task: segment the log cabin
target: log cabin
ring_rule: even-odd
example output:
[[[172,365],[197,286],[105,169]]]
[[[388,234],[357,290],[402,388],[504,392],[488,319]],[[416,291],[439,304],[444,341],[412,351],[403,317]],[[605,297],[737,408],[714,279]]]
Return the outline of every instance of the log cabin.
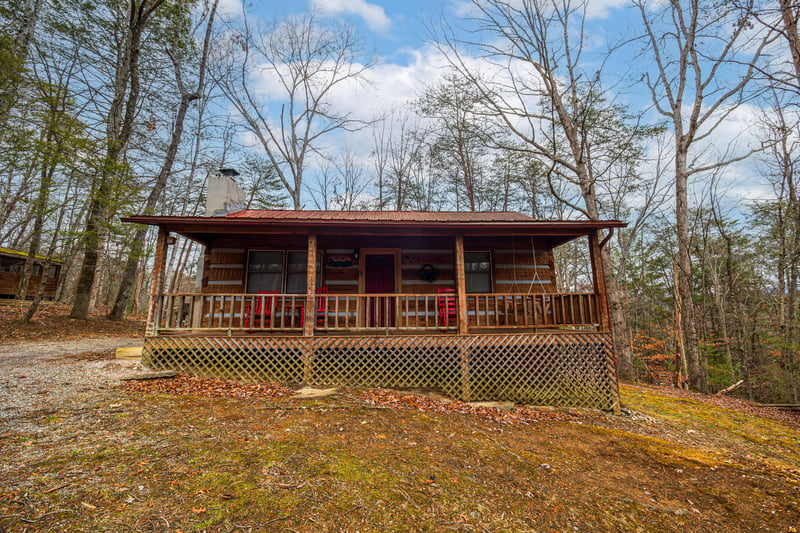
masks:
[[[14,298],[16,293],[19,282],[28,253],[21,251],[4,248],[0,248],[0,298]],[[44,278],[46,283],[44,298],[50,300],[54,298],[64,262],[57,260],[51,260],[50,265],[46,270]],[[37,292],[42,279],[42,274],[46,257],[36,255],[32,273],[27,291],[27,298],[33,298]]]
[[[122,221],[159,227],[143,360],[151,369],[170,369],[202,376],[311,385],[436,389],[464,401],[503,400],[529,404],[618,409],[619,398],[601,255],[600,229],[610,233],[626,224],[618,221],[542,221],[512,212],[378,212],[259,210],[239,210],[205,217],[131,216]],[[204,246],[199,289],[190,293],[166,293],[162,290],[167,249],[176,233]],[[553,249],[580,238],[587,246],[591,272],[591,285],[581,292],[559,292]]]

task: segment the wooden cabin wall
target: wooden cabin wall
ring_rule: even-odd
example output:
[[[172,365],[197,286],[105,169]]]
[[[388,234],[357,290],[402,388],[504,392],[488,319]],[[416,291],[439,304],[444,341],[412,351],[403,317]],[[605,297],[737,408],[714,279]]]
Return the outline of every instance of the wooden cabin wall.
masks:
[[[26,257],[22,256],[7,254],[2,254],[0,257],[0,297],[9,298],[13,298],[16,294],[17,289]],[[49,267],[55,270],[53,277],[46,277],[45,286],[44,298],[50,300],[54,299],[57,286],[61,271],[61,264],[55,263]],[[31,275],[29,282],[26,297],[32,298],[37,294],[42,277],[41,275]],[[42,272],[42,264],[37,260],[34,264],[34,272]]]
[[[437,294],[437,287],[449,289],[455,289],[455,261],[453,249],[435,248],[431,249],[419,248],[401,249],[401,280],[402,286],[399,292],[407,294]],[[421,269],[428,264],[434,267],[438,274],[434,281],[428,282],[421,279],[419,275]]]
[[[546,240],[527,237],[495,237],[491,238],[465,238],[465,252],[490,251],[492,260],[492,280],[494,293],[527,293],[556,292],[557,288],[552,247]]]
[[[543,239],[531,239],[527,237],[465,237],[465,252],[491,252],[493,291],[499,293],[557,292],[557,288],[552,247]],[[445,245],[450,240],[437,239],[430,248],[418,238],[410,242],[397,242],[400,253],[401,286],[396,289],[399,294],[435,294],[438,287],[455,288],[455,260],[453,248]],[[247,249],[302,249],[298,243],[276,242],[267,243],[221,240],[206,249],[202,282],[202,293],[244,293],[246,286]],[[322,243],[322,285],[327,286],[330,294],[358,294],[359,274],[358,261],[353,258],[355,248],[338,248]],[[429,263],[437,270],[437,278],[432,282],[423,281],[419,275],[420,269]],[[377,242],[367,243],[374,246]]]
[[[204,262],[201,292],[206,293],[243,293],[245,289],[245,271],[247,259],[247,251],[243,248],[226,248],[219,246],[207,248],[204,255]]]
[[[0,296],[8,298],[12,298],[16,295],[16,291],[22,274],[10,272],[0,272]],[[51,300],[54,298],[57,284],[57,278],[47,278],[45,289],[44,298]],[[33,298],[37,293],[41,280],[41,276],[31,276],[28,287],[27,294],[27,298]]]
[[[322,285],[327,286],[330,294],[357,294],[359,286],[359,278],[358,274],[359,270],[358,261],[353,256],[354,252],[354,248],[325,248],[323,251],[323,262]]]

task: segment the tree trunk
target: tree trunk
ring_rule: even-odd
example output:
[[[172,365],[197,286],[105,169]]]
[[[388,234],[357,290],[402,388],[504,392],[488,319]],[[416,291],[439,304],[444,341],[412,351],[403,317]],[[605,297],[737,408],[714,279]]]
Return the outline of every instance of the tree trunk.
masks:
[[[209,49],[215,15],[219,0],[215,0],[211,8],[205,34],[203,51],[201,59],[197,93],[186,93],[182,79],[179,62],[174,54],[178,51],[174,49],[171,55],[176,77],[176,83],[181,94],[181,99],[170,143],[165,158],[154,185],[146,202],[144,214],[152,214],[169,178],[182,137],[185,119],[190,103],[200,98],[204,87],[205,67]],[[135,283],[146,236],[147,228],[143,227],[136,230],[115,302],[108,316],[112,320],[120,320],[124,317]]]
[[[706,392],[707,384],[706,375],[702,364],[695,320],[695,310],[693,296],[692,269],[691,260],[691,245],[689,225],[687,153],[682,139],[678,139],[676,158],[676,214],[678,249],[678,292],[681,300],[682,312],[681,329],[691,389],[700,392]]]
[[[92,195],[83,239],[84,257],[78,279],[73,307],[69,317],[75,319],[87,319],[101,244],[99,232],[108,215],[107,211],[114,188],[114,184],[121,158],[125,151],[132,132],[138,106],[140,89],[139,81],[139,63],[141,48],[141,37],[149,18],[165,0],[153,0],[148,6],[148,0],[142,0],[140,4],[133,0],[129,4],[129,21],[124,49],[116,66],[114,85],[114,95],[107,117],[107,146],[101,174]]]

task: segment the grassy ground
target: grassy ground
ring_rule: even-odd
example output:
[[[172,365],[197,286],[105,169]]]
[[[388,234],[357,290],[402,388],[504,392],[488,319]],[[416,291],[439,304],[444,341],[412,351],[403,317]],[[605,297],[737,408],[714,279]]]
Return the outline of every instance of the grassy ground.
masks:
[[[673,398],[653,389],[625,386],[622,393],[627,415],[617,416],[591,411],[548,411],[558,416],[521,425],[454,411],[369,405],[356,395],[343,394],[320,400],[277,398],[219,399],[204,396],[138,393],[121,388],[108,391],[104,399],[81,409],[38,412],[0,432],[0,449],[5,465],[0,472],[0,531],[579,531],[793,531],[800,522],[800,434],[797,427],[684,398]]]

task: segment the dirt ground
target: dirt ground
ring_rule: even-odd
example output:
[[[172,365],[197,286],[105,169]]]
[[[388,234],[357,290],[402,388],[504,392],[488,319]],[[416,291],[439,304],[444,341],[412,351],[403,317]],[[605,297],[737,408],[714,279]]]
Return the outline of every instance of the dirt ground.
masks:
[[[504,411],[393,391],[341,391],[322,399],[294,399],[290,388],[272,385],[246,385],[188,379],[122,386],[117,377],[137,371],[133,363],[108,360],[111,353],[107,346],[54,344],[39,357],[32,347],[24,357],[12,355],[24,345],[10,344],[0,351],[0,394],[13,402],[0,416],[0,531],[699,531],[796,531],[800,522],[800,433],[794,417],[783,422],[703,401],[706,397],[674,396],[657,389],[626,385],[621,389],[625,408],[620,416],[594,411],[519,407]]]

